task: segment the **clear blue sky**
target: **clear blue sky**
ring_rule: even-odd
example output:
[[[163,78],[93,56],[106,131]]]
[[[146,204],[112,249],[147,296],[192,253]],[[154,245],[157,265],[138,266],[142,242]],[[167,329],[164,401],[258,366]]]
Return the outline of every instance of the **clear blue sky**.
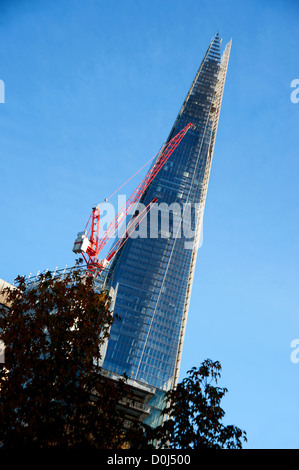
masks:
[[[72,244],[77,232],[84,228],[93,204],[101,202],[152,156],[166,139],[212,36],[218,31],[225,45],[232,37],[232,46],[204,218],[203,245],[199,251],[183,353],[181,376],[208,357],[221,362],[223,369],[221,384],[229,390],[223,403],[226,423],[239,426],[248,432],[248,448],[299,448],[299,365],[291,362],[291,341],[299,337],[298,286],[299,245],[298,192],[298,127],[299,105],[291,102],[291,81],[299,77],[299,3],[295,0],[210,1],[206,0],[61,0],[54,2],[31,0],[2,0],[0,4],[0,78],[5,82],[5,103],[0,105],[0,145],[1,231],[0,278],[12,282],[15,276],[73,264]]]

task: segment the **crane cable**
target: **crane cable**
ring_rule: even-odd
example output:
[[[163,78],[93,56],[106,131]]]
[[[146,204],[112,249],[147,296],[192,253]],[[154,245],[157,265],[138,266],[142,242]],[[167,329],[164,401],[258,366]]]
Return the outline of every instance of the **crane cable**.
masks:
[[[161,150],[158,152],[149,160],[136,172],[126,181],[117,189],[107,198],[105,199],[105,203],[106,202],[115,194],[124,186],[134,177],[147,165],[154,159],[158,156],[161,151]]]

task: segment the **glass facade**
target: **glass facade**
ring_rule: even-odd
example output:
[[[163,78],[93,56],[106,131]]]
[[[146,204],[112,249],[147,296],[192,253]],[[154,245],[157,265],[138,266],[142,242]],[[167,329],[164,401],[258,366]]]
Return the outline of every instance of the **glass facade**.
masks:
[[[223,91],[230,48],[229,42],[221,58],[220,51],[220,39],[217,34],[211,42],[168,138],[167,142],[190,122],[196,127],[190,129],[141,197],[141,202],[146,205],[155,197],[159,199],[147,216],[146,236],[138,235],[137,229],[134,237],[130,237],[115,258],[111,267],[112,283],[117,292],[114,311],[121,317],[113,323],[103,368],[119,374],[125,373],[134,379],[166,391],[176,383],[184,334],[202,218]]]

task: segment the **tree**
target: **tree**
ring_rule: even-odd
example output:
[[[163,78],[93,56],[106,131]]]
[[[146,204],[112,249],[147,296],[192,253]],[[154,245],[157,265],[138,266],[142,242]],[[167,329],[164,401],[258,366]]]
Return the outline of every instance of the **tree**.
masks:
[[[163,414],[166,419],[160,427],[153,429],[137,421],[124,433],[124,418],[119,403],[133,399],[125,377],[116,382],[101,373],[101,347],[108,338],[113,319],[108,292],[96,293],[92,277],[83,276],[78,268],[63,277],[54,278],[50,273],[41,275],[31,285],[22,277],[17,278],[17,287],[5,289],[7,307],[0,306],[0,338],[5,344],[5,362],[0,370],[0,448],[42,448],[57,447],[61,448],[138,449],[153,449],[152,442],[158,442],[159,447],[182,448],[242,448],[242,439],[246,440],[246,433],[234,426],[224,426],[221,422],[225,414],[219,403],[228,390],[211,385],[220,378],[221,365],[206,359],[198,369],[194,367],[177,387],[166,394],[166,405]]]
[[[164,447],[186,449],[201,449],[208,448],[225,449],[242,448],[242,440],[247,441],[246,433],[237,427],[232,425],[225,426],[221,422],[225,414],[220,405],[221,400],[228,390],[211,384],[216,383],[221,376],[221,366],[219,362],[213,362],[208,358],[198,368],[194,367],[186,373],[190,376],[185,378],[178,384],[176,388],[167,392],[165,399],[167,404],[163,412],[165,421],[155,431],[155,437],[159,443],[159,447]]]
[[[113,321],[109,306],[110,300],[107,292],[95,293],[92,277],[82,277],[78,268],[63,277],[55,278],[50,273],[40,275],[35,282],[30,285],[23,277],[18,277],[16,288],[7,288],[5,292],[8,308],[0,306],[0,339],[5,343],[5,362],[0,372],[0,446],[4,448],[17,447],[26,447],[43,448],[54,447],[67,448],[72,447],[121,448],[125,445],[138,447],[141,441],[137,437],[140,433],[140,426],[136,424],[136,433],[126,437],[123,430],[123,418],[117,404],[124,398],[130,396],[125,378],[117,382],[113,382],[100,374],[101,346],[109,336],[109,329]]]

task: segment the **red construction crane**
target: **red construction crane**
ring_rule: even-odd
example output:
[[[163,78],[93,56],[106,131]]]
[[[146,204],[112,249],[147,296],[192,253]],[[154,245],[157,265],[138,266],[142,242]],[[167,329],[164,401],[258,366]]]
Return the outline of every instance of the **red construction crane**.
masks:
[[[126,234],[118,240],[114,246],[113,246],[104,260],[99,261],[99,254],[107,243],[115,234],[118,228],[129,213],[132,208],[139,200],[141,196],[186,134],[189,129],[195,125],[190,123],[171,139],[158,156],[154,164],[149,170],[146,175],[128,200],[110,224],[101,238],[99,237],[100,221],[100,210],[99,206],[93,207],[92,212],[86,225],[84,232],[79,232],[75,241],[73,248],[73,252],[77,254],[82,254],[87,265],[87,268],[93,271],[97,269],[101,270],[106,267],[128,238]],[[134,222],[135,229],[146,215],[157,200],[155,197],[138,216],[138,221],[136,218]],[[130,223],[126,230],[128,233],[132,218]]]
[[[106,257],[102,262],[103,267],[106,267],[106,263],[110,262],[115,255],[126,242],[131,233],[136,230],[140,223],[148,213],[151,209],[153,205],[157,202],[158,198],[153,198],[151,202],[138,214],[134,214],[124,231],[122,235],[112,247]]]

